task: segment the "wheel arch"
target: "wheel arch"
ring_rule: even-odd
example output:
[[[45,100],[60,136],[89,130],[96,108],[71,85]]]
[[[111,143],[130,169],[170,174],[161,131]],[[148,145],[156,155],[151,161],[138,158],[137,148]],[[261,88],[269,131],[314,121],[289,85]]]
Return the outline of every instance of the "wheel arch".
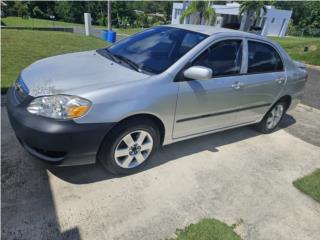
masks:
[[[113,128],[114,128],[125,122],[132,120],[138,120],[136,119],[142,120],[146,119],[150,120],[158,127],[160,134],[160,144],[162,145],[164,141],[166,131],[165,126],[162,120],[158,117],[152,114],[148,113],[138,113],[140,114],[135,114],[124,118],[114,125]]]
[[[279,102],[285,102],[289,105],[287,105],[287,110],[290,106],[292,101],[292,97],[289,95],[285,95],[281,97],[275,102],[275,104]]]

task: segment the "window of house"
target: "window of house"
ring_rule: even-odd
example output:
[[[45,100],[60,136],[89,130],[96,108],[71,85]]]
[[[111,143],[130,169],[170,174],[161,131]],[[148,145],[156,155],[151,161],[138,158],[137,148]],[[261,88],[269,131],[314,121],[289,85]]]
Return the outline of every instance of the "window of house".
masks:
[[[176,18],[182,14],[182,10],[180,9],[175,9],[174,15],[174,19],[178,19]]]

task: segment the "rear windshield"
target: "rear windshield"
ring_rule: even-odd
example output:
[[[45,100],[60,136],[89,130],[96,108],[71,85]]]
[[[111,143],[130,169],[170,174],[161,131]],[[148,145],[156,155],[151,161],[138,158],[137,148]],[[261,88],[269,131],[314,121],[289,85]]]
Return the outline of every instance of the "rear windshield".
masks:
[[[108,52],[115,56],[121,56],[126,58],[137,65],[141,70],[156,74],[163,72],[196,45],[209,36],[203,34],[182,29],[160,26],[159,27],[155,27],[129,37],[119,42],[108,48]]]

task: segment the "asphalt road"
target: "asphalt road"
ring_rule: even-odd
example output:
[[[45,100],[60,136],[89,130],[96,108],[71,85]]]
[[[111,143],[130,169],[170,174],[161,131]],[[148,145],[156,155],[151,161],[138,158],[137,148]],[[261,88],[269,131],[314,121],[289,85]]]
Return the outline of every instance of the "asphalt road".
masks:
[[[303,97],[302,103],[303,103],[312,107],[320,109],[320,68],[318,69],[312,68],[308,68],[308,81],[306,85],[304,99]]]
[[[149,239],[163,239],[172,236],[176,228],[181,228],[204,217],[213,217],[230,224],[242,222],[235,230],[245,239],[314,240],[320,236],[320,208],[319,204],[293,187],[292,181],[320,167],[320,110],[300,104],[295,110],[287,114],[279,130],[269,135],[261,135],[249,127],[241,128],[185,141],[167,146],[158,153],[146,170],[134,175],[117,178],[105,172],[99,165],[64,168],[55,168],[48,166],[28,155],[18,143],[9,124],[5,108],[1,106],[2,166],[1,184],[2,202],[1,209],[2,239]],[[308,96],[303,101],[320,109],[319,98],[320,89],[312,86],[306,86]],[[320,79],[317,71],[310,75],[308,85]]]

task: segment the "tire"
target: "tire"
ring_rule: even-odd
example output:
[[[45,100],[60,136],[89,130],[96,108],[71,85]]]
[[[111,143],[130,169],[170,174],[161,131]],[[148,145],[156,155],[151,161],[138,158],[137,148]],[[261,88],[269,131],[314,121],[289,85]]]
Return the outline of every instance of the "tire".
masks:
[[[112,129],[102,142],[98,155],[98,159],[106,170],[116,175],[125,175],[134,173],[140,171],[150,160],[160,145],[160,135],[158,127],[153,121],[146,119],[130,119],[124,122]],[[143,138],[144,136],[144,142],[140,143]],[[152,145],[150,150],[151,143]]]
[[[265,134],[271,133],[272,132],[277,128],[283,117],[286,112],[288,105],[286,102],[279,101],[267,112],[261,122],[259,123],[255,126],[256,130]],[[276,112],[278,115],[276,121],[271,124],[270,125],[270,121],[272,117]],[[279,115],[280,113],[278,109],[282,109],[281,114],[282,115]]]

